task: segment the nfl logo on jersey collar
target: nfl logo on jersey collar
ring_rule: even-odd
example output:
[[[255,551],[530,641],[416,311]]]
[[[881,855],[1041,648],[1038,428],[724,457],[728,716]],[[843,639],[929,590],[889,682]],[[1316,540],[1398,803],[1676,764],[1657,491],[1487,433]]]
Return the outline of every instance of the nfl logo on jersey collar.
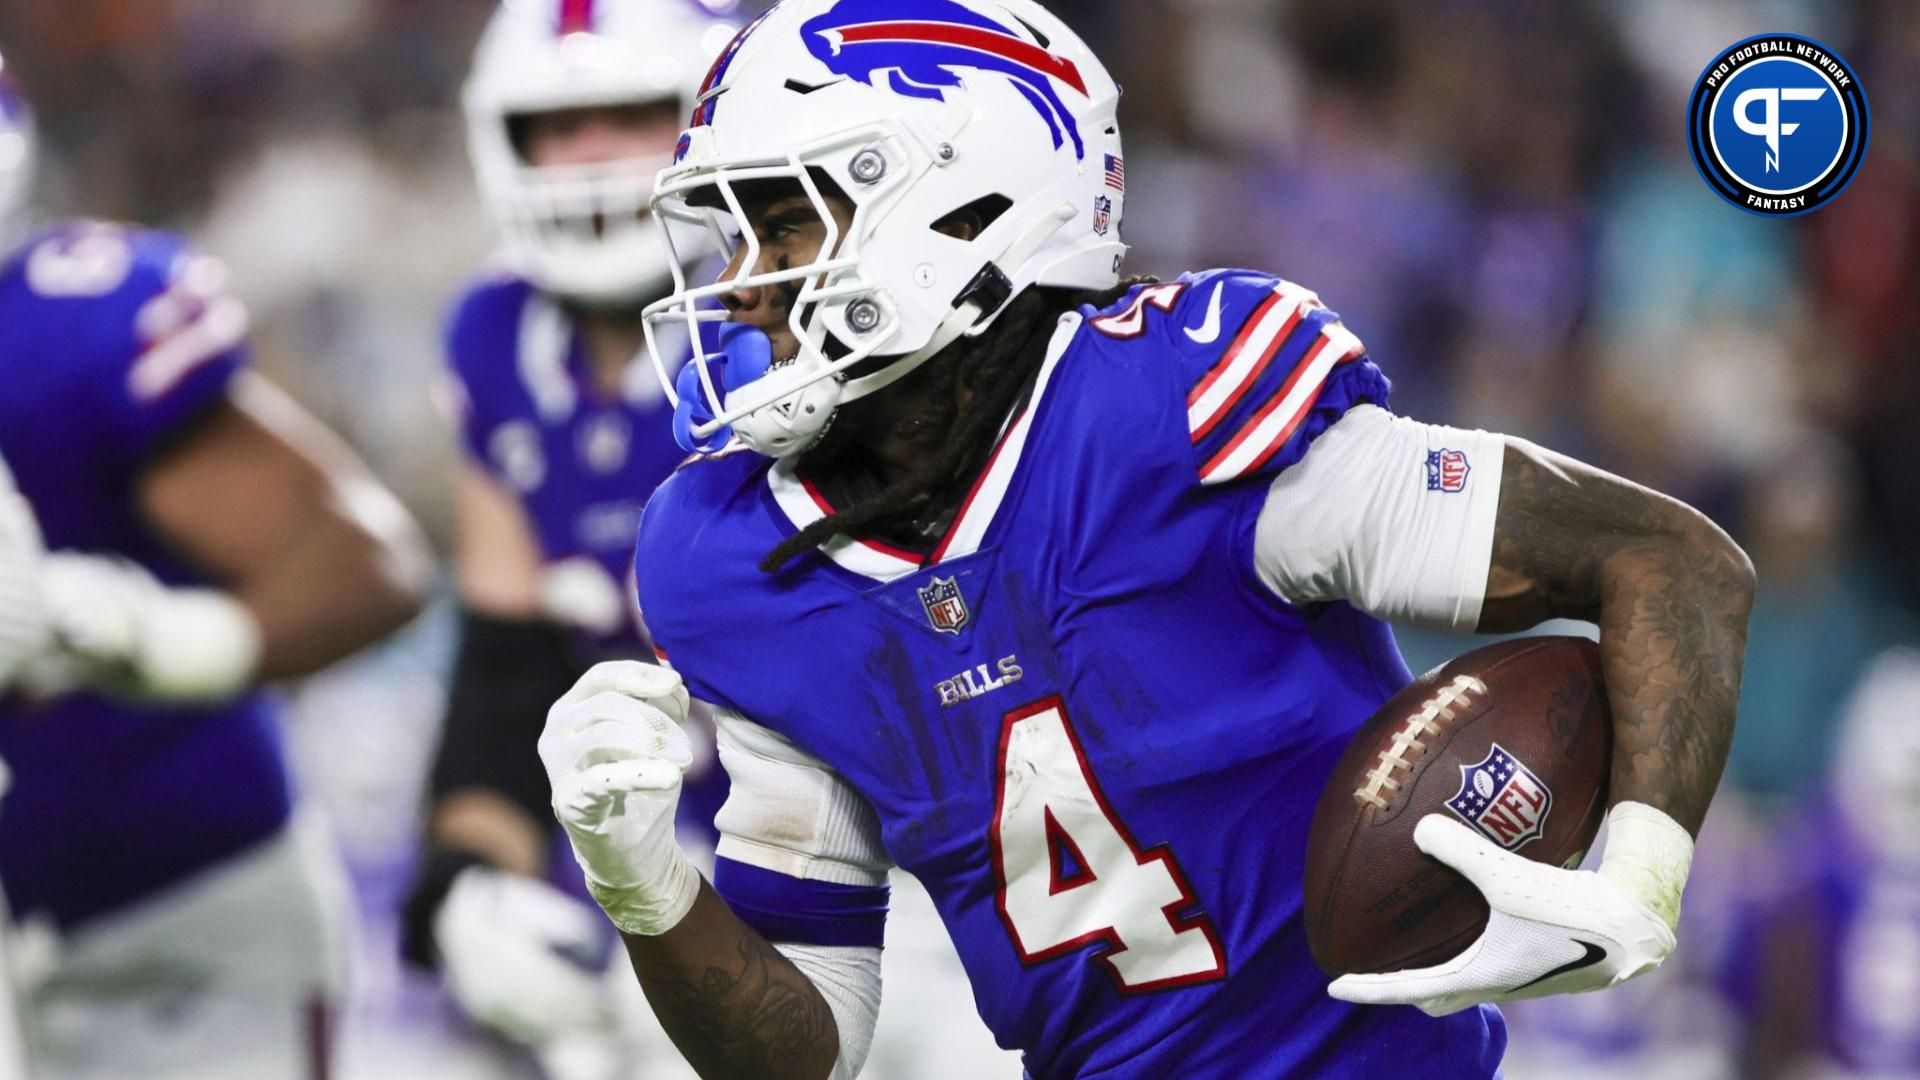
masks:
[[[1506,850],[1513,851],[1542,836],[1552,803],[1552,793],[1533,772],[1498,743],[1492,744],[1487,756],[1473,766],[1461,766],[1461,790],[1446,802],[1449,809],[1464,822]]]
[[[917,589],[917,594],[926,614],[929,624],[937,631],[957,635],[970,619],[967,605],[954,577],[934,577],[929,584]]]

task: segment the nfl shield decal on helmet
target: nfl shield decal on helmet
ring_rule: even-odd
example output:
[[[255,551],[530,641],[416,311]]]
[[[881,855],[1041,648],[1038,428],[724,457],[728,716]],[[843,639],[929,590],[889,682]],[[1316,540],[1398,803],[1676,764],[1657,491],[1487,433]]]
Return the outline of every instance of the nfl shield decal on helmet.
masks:
[[[1095,198],[1092,225],[1094,231],[1097,235],[1105,236],[1109,230],[1112,207],[1112,200],[1101,194]]]
[[[1552,793],[1534,773],[1498,743],[1494,743],[1485,758],[1472,766],[1461,766],[1461,790],[1446,802],[1449,809],[1463,821],[1506,850],[1513,851],[1542,836],[1552,802]]]
[[[928,585],[918,588],[917,592],[924,608],[930,624],[935,630],[957,635],[970,619],[969,610],[954,577],[940,578],[936,577]]]

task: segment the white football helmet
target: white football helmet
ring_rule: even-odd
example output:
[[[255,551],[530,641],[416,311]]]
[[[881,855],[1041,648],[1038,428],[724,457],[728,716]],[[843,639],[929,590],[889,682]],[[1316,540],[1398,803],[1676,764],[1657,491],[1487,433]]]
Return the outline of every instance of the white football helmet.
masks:
[[[673,396],[666,355],[687,333],[660,334],[667,324],[725,320],[713,300],[731,289],[801,283],[788,320],[801,353],[742,387],[717,386],[702,349],[695,356],[709,421],[693,429],[703,439],[728,424],[749,446],[773,457],[801,451],[823,432],[835,408],[891,384],[960,336],[982,332],[1013,296],[1034,285],[1097,289],[1115,285],[1125,248],[1119,236],[1125,180],[1116,115],[1119,90],[1101,63],[1072,31],[1034,0],[785,0],[742,29],[712,65],[673,163],[656,181],[655,216],[705,225],[722,245],[746,244],[738,273],[711,285],[689,285],[679,257],[672,258],[676,292],[647,309],[648,342],[656,370]],[[765,272],[735,185],[776,177],[798,184],[829,228],[820,258],[807,265]],[[848,234],[840,237],[815,176],[827,176],[855,206]],[[970,240],[943,234],[932,226],[961,208],[971,208],[986,227]],[[894,359],[855,378],[847,370],[874,356]]]
[[[4,238],[10,222],[24,204],[31,184],[37,143],[32,113],[6,66],[4,57],[0,57],[0,238]]]
[[[511,267],[543,290],[600,305],[637,300],[668,285],[669,277],[648,205],[655,173],[669,161],[669,154],[603,165],[534,168],[520,155],[511,130],[515,117],[590,106],[671,103],[688,112],[706,65],[736,28],[714,16],[738,0],[505,0],[483,34],[464,94],[470,149],[480,188],[500,227]]]

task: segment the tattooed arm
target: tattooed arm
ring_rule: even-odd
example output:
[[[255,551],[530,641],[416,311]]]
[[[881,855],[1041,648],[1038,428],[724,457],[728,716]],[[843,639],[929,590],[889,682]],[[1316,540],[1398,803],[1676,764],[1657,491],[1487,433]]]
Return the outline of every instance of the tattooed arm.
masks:
[[[753,929],[742,922],[710,887],[703,884],[699,898],[682,922],[666,934],[652,937],[624,935],[628,954],[650,1004],[676,1046],[703,1078],[755,1077],[770,1080],[823,1080],[830,1075],[841,1048],[836,1023],[828,1004],[812,980]]]
[[[1697,833],[1721,774],[1732,736],[1747,626],[1755,584],[1753,567],[1741,549],[1701,513],[1676,500],[1518,439],[1507,439],[1491,563],[1478,630],[1510,633],[1555,616],[1595,621],[1600,627],[1600,650],[1614,718],[1615,745],[1609,798],[1614,802],[1635,801],[1659,808],[1692,833]]]

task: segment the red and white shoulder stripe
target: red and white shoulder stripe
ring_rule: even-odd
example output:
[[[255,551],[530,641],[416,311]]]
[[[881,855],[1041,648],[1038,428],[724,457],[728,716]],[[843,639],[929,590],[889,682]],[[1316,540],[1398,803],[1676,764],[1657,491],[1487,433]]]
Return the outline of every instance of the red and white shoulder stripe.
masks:
[[[1187,419],[1192,442],[1204,457],[1198,471],[1203,484],[1227,483],[1256,471],[1287,444],[1315,403],[1329,376],[1340,366],[1364,355],[1364,346],[1322,303],[1315,293],[1291,282],[1280,281],[1245,321],[1219,359],[1189,390]]]

